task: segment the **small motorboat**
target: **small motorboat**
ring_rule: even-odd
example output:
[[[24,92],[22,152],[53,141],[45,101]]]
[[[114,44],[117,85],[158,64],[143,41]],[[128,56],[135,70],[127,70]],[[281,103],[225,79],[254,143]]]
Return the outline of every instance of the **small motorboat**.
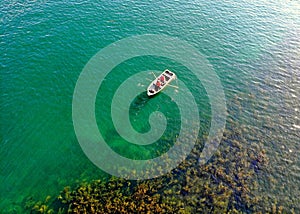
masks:
[[[176,77],[175,73],[171,72],[171,71],[167,69],[161,74],[153,81],[151,83],[148,87],[147,90],[147,94],[148,96],[152,96],[158,93],[164,89],[172,80],[176,79]]]

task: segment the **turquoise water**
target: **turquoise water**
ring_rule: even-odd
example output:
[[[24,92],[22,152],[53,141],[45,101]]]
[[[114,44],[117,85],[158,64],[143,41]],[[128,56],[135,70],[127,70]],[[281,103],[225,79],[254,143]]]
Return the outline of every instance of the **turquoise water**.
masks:
[[[88,180],[108,176],[89,161],[80,148],[74,132],[72,120],[72,100],[75,84],[84,66],[93,55],[106,46],[120,39],[140,34],[164,34],[185,40],[206,56],[219,76],[224,88],[229,113],[228,120],[240,121],[244,129],[251,130],[248,137],[250,150],[252,142],[262,142],[270,160],[265,178],[259,181],[259,194],[266,194],[291,209],[299,210],[300,163],[299,140],[300,121],[299,117],[300,105],[299,97],[300,87],[300,3],[296,1],[213,1],[188,1],[184,3],[177,1],[154,1],[146,2],[114,1],[86,1],[79,3],[75,1],[14,1],[4,0],[1,4],[1,114],[0,181],[1,185],[0,208],[3,212],[21,212],[24,200],[29,197],[41,199],[49,195],[57,195],[65,185],[75,185],[83,180]],[[114,72],[131,70],[117,78],[112,77],[114,88],[127,77],[136,72],[153,69],[162,70],[167,67],[175,69],[183,81],[189,81],[186,68],[175,62],[167,59],[146,57],[142,59],[133,59],[115,68]],[[201,84],[196,82],[190,88],[197,98],[203,133],[208,130],[210,115],[208,98]],[[153,109],[148,107],[146,97],[142,96],[133,105],[132,114],[138,113],[137,123],[132,125],[139,131],[147,130],[148,126],[141,122]],[[104,136],[115,136],[109,120],[107,107],[102,107],[96,104],[97,121]],[[103,93],[98,94],[97,100],[104,96],[109,96],[112,92],[103,84]],[[152,106],[159,106],[162,96],[150,101]],[[133,152],[127,155],[138,154],[139,148],[132,148]],[[161,109],[167,114],[169,109]],[[176,121],[171,122],[176,128]]]

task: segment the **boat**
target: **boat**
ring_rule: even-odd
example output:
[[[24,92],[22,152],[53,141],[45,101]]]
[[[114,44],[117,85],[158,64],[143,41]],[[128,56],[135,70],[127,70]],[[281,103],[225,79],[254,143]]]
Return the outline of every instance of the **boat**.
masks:
[[[170,82],[176,78],[176,74],[171,71],[167,69],[157,77],[151,83],[148,87],[147,90],[147,95],[150,96],[148,97],[153,96],[163,90]]]

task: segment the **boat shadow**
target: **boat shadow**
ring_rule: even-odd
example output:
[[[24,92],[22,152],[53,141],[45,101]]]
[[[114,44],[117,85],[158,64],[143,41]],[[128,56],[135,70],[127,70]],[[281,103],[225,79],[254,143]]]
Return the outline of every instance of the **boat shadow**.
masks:
[[[143,108],[148,102],[148,101],[152,98],[148,96],[146,91],[145,91],[141,93],[137,96],[135,98],[132,102],[131,107],[131,108],[136,109],[138,110]]]

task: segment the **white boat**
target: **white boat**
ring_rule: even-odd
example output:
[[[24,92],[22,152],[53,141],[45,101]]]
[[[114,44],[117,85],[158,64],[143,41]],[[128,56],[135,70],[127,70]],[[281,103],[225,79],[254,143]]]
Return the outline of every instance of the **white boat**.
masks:
[[[171,71],[167,69],[161,74],[153,81],[151,83],[148,87],[147,90],[147,94],[148,96],[152,96],[158,93],[164,89],[170,82],[176,78],[176,77],[175,73],[171,72]]]

